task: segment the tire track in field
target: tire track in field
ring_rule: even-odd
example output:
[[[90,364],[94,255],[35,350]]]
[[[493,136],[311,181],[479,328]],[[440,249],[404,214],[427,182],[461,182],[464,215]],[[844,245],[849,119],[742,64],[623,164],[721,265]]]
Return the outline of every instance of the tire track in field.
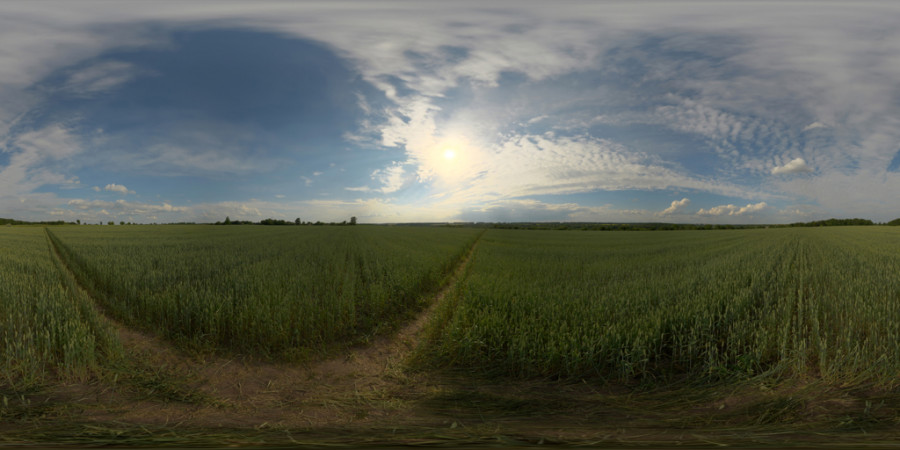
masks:
[[[387,370],[393,365],[406,359],[415,349],[421,335],[433,314],[444,298],[456,285],[463,277],[475,253],[481,235],[479,235],[467,251],[465,255],[453,270],[448,280],[438,292],[432,295],[428,306],[411,321],[392,335],[379,337],[373,343],[355,350],[343,358],[330,360],[317,364],[313,371],[338,373],[345,371],[361,370],[365,372],[382,371]]]
[[[186,378],[175,373],[180,372],[185,375],[190,372],[189,368],[195,365],[191,359],[183,355],[163,339],[130,327],[112,316],[90,291],[80,282],[77,276],[67,264],[49,230],[44,228],[51,256],[69,288],[76,291],[75,295],[83,296],[93,308],[101,319],[113,329],[126,354],[128,368],[130,373],[125,375],[132,376],[134,382],[145,385],[145,391],[151,391],[155,389],[148,384],[158,383],[157,388],[168,389],[168,392],[157,392],[163,396],[178,397],[189,397],[191,392],[172,392],[179,387],[183,390],[192,388],[192,386],[174,386],[170,384],[176,378]],[[120,365],[124,362],[113,361],[109,363]],[[144,392],[152,396],[154,392]]]
[[[122,344],[128,349],[135,349],[142,353],[148,353],[158,355],[165,355],[174,354],[171,346],[159,339],[148,334],[140,332],[131,328],[112,316],[90,291],[79,281],[77,276],[68,265],[59,250],[55,241],[48,230],[44,228],[50,251],[56,265],[69,286],[78,291],[78,295],[82,295],[89,299],[95,310],[116,332]]]
[[[276,426],[327,426],[387,419],[393,416],[410,414],[411,401],[426,395],[432,387],[422,376],[405,371],[405,362],[415,349],[434,311],[465,275],[484,231],[478,235],[437,292],[430,295],[429,304],[408,323],[395,332],[377,337],[369,344],[348,349],[344,354],[304,366],[260,361],[251,356],[235,355],[231,357],[185,354],[162,339],[136,330],[111,317],[83,285],[65,261],[49,231],[45,228],[49,248],[57,266],[72,287],[87,297],[98,312],[113,327],[132,363],[141,369],[158,368],[181,388],[195,391],[186,393],[208,399],[194,404],[167,401],[173,396],[159,396],[149,399],[119,398],[106,407],[84,412],[86,418],[119,420],[144,424],[182,423],[200,426]]]
[[[216,364],[207,368],[207,376],[216,386],[217,397],[227,399],[234,408],[245,413],[259,424],[305,426],[328,426],[387,419],[400,415],[410,415],[410,401],[422,397],[431,388],[421,375],[413,374],[405,370],[405,362],[415,349],[426,326],[441,301],[464,276],[476,252],[481,233],[472,244],[439,290],[430,296],[430,304],[411,321],[396,332],[375,338],[372,343],[350,349],[342,355],[314,363],[308,367],[302,367],[241,361],[220,366]]]

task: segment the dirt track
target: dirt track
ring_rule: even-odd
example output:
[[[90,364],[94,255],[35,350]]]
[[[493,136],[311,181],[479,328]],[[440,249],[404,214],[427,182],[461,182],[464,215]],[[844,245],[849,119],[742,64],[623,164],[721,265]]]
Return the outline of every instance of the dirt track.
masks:
[[[477,240],[439,291],[426,302],[427,306],[413,320],[392,334],[377,337],[370,344],[345,350],[341,355],[306,365],[280,364],[239,357],[228,358],[185,354],[160,338],[132,329],[106,315],[99,306],[97,308],[115,330],[130,360],[135,361],[143,379],[143,392],[134,396],[133,388],[103,388],[95,384],[67,386],[53,394],[56,401],[93,398],[94,402],[80,402],[82,417],[99,421],[112,420],[151,425],[174,424],[201,427],[246,427],[250,426],[311,427],[338,426],[362,422],[375,422],[408,413],[409,401],[428,394],[433,388],[420,376],[405,370],[405,362],[415,348],[432,312],[456,283],[475,254]],[[48,244],[61,269],[83,295],[90,295],[77,281],[48,234]]]

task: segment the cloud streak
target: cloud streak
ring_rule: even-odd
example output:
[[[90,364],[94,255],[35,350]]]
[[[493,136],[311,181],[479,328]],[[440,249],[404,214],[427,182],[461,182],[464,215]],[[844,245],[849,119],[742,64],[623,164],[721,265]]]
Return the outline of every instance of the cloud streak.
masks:
[[[774,167],[771,172],[773,175],[788,174],[801,173],[805,173],[812,172],[812,169],[808,167],[806,161],[802,158],[796,158],[781,166]]]
[[[724,215],[733,216],[739,216],[753,214],[764,210],[769,206],[764,202],[760,202],[755,204],[751,204],[741,207],[729,204],[729,205],[716,206],[708,209],[701,209],[696,213],[701,216],[720,216]]]
[[[107,184],[103,189],[104,191],[115,192],[125,195],[130,194],[135,194],[135,191],[129,190],[126,186],[112,183],[114,184]],[[95,187],[94,191],[99,191],[99,188]]]

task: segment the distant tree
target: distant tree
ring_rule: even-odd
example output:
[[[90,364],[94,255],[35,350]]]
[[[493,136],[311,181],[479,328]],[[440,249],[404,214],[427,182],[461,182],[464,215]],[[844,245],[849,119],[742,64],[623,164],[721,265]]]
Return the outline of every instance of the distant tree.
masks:
[[[887,223],[887,225],[894,226],[900,226],[900,218],[897,218]]]
[[[267,219],[261,220],[258,224],[265,225],[290,225],[294,223],[282,219],[278,219],[268,218]]]
[[[120,225],[125,225],[125,221],[120,221]]]
[[[114,221],[110,221],[109,220],[108,225],[114,225]]]
[[[76,222],[79,226],[81,223],[80,219],[77,219]]]
[[[225,225],[230,225],[231,223],[230,217],[226,216],[226,218],[224,222]]]
[[[353,216],[350,220],[350,225],[356,225],[357,223],[357,217]]]
[[[296,226],[297,225],[301,225],[301,223],[302,223],[300,218],[298,218],[300,217],[296,218],[294,222]]]

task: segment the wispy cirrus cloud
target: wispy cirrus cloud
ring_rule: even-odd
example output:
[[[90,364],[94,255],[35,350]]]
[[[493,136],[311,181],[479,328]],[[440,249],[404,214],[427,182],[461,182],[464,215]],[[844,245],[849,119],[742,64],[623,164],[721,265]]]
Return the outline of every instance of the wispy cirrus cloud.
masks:
[[[79,184],[78,177],[65,174],[63,167],[67,161],[82,151],[80,139],[62,125],[54,124],[43,128],[22,133],[9,141],[1,148],[8,156],[7,164],[0,167],[0,195],[17,195],[31,193],[37,189],[46,186],[61,186]]]
[[[134,65],[126,62],[116,61],[106,61],[72,71],[62,86],[62,90],[65,94],[81,97],[90,97],[110,90],[134,78],[138,72]]]

